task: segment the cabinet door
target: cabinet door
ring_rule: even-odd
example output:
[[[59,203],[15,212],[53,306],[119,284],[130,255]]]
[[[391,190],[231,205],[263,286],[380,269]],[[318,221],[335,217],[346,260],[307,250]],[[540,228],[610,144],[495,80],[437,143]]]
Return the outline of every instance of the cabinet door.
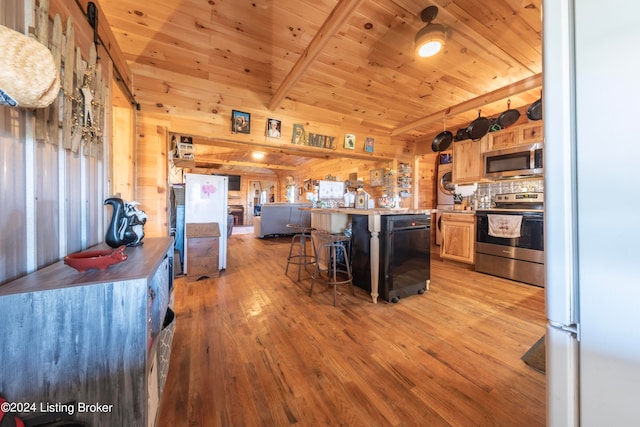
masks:
[[[536,122],[536,123],[525,125],[519,128],[520,134],[520,144],[531,144],[543,141],[543,126],[541,122]]]
[[[475,263],[475,219],[473,214],[448,214],[458,216],[459,218],[447,219],[447,213],[442,218],[441,228],[442,236],[442,240],[440,248],[440,254],[442,258],[471,264]]]
[[[492,132],[488,134],[488,151],[498,150],[508,148],[515,147],[518,143],[518,131],[516,130],[505,129],[497,132]]]
[[[481,147],[482,141],[464,140],[453,143],[453,168],[452,179],[454,183],[459,184],[478,182],[481,178],[482,162]]]

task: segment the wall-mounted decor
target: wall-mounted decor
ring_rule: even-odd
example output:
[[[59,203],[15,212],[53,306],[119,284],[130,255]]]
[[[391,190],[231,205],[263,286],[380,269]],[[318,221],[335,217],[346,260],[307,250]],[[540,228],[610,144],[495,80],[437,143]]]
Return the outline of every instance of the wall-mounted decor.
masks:
[[[305,192],[309,192],[313,191],[313,186],[312,181],[311,179],[307,179],[303,181],[304,190]]]
[[[322,135],[318,134],[312,133],[307,134],[302,124],[294,124],[293,129],[292,144],[312,146],[316,147],[332,149],[334,148],[334,143],[335,137]]]
[[[374,152],[374,138],[370,137],[366,137],[365,139],[364,150],[366,152]]]
[[[280,138],[281,136],[281,121],[279,120],[270,118],[267,122],[267,127],[266,136],[273,138]]]
[[[308,145],[307,143],[307,139],[306,132],[304,128],[304,125],[300,124],[294,124],[293,127],[292,140],[292,144],[301,145]]]
[[[250,134],[250,113],[243,112],[236,110],[232,110],[232,131],[237,133]]]
[[[307,141],[307,145],[312,146],[324,148],[333,149],[334,147],[334,143],[335,137],[331,136],[320,135],[320,134],[309,133]]]
[[[375,169],[370,171],[370,184],[372,187],[376,187],[384,185],[384,178],[383,169]]]
[[[349,149],[355,149],[356,139],[355,135],[353,134],[345,134],[345,139],[344,148]]]

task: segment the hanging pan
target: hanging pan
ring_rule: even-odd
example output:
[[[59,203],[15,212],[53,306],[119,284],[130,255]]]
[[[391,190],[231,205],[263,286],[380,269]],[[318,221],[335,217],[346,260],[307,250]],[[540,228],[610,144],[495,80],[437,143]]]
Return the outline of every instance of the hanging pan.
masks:
[[[516,109],[511,109],[511,103],[510,98],[507,102],[507,110],[501,113],[497,119],[497,124],[503,129],[508,127],[514,124],[520,117],[520,112]]]
[[[438,152],[447,150],[451,144],[453,140],[453,136],[452,132],[446,130],[436,135],[432,142],[432,149],[434,152]]]
[[[458,129],[454,138],[454,141],[460,141],[468,139],[467,130],[466,128],[462,128]]]
[[[453,134],[449,131],[446,130],[446,126],[443,119],[443,126],[444,130],[435,137],[432,142],[432,150],[435,152],[439,152],[448,149],[451,144],[453,140]]]
[[[492,124],[490,119],[485,117],[481,117],[481,110],[478,111],[478,117],[472,122],[468,125],[467,129],[467,133],[470,138],[475,141],[479,140],[487,134]]]
[[[533,121],[537,121],[542,119],[542,98],[539,98],[539,99],[529,106],[527,111],[526,113],[528,118]]]

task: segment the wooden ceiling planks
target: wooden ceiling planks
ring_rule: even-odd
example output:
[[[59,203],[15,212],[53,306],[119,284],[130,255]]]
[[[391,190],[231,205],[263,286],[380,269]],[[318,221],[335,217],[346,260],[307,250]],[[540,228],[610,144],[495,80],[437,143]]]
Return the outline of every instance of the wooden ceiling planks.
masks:
[[[348,131],[418,138],[436,134],[442,130],[442,120],[433,117],[444,116],[448,127],[461,126],[477,117],[476,108],[465,111],[451,107],[479,104],[472,99],[480,98],[484,116],[495,116],[506,109],[506,100],[489,100],[485,95],[541,72],[541,0],[493,0],[489,3],[479,0],[429,0],[440,8],[436,22],[444,25],[451,31],[444,53],[429,59],[418,59],[413,53],[413,36],[424,24],[418,16],[425,5],[411,0],[367,0],[343,17],[345,23],[327,37],[326,44],[306,67],[273,110],[267,108],[303,53],[340,2],[333,0],[280,0],[238,1],[156,0],[153,4],[133,5],[127,0],[110,0],[102,7],[135,76],[136,94],[144,112],[159,118],[164,114],[178,116],[167,121],[186,128],[189,114],[193,112],[193,128],[229,137],[230,110],[238,109],[252,113],[252,135],[241,140],[258,141],[267,116],[281,117],[289,127],[292,123],[307,123],[321,131],[323,127],[337,133]],[[512,95],[512,107],[521,107],[539,97],[539,89]],[[444,112],[455,111],[455,116]]]

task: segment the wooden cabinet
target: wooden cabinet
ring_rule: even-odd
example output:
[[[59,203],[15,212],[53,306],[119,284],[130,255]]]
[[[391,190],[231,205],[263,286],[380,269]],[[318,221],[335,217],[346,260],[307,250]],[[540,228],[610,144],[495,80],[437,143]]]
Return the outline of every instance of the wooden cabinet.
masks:
[[[538,122],[533,122],[526,125],[523,125],[518,128],[519,132],[519,143],[523,145],[526,144],[531,144],[543,141],[543,126],[542,121],[536,121]]]
[[[489,133],[487,137],[488,137],[487,151],[491,151],[514,147],[518,144],[519,134],[518,130],[514,129],[502,129],[504,130]]]
[[[100,404],[101,411],[76,411],[75,418],[95,427],[130,426],[155,426],[159,396],[157,375],[156,350],[173,284],[173,240],[169,238],[148,238],[142,246],[126,248],[127,260],[102,271],[92,270],[80,273],[60,261],[0,287],[0,366],[4,367],[0,380],[0,389],[5,397],[15,402],[67,403],[72,401],[88,405]],[[90,249],[109,249],[105,244]]]
[[[527,145],[543,141],[543,127],[542,120],[530,123],[512,127],[495,132],[490,132],[487,136],[487,142],[482,151],[492,151],[515,147],[521,145]]]
[[[189,281],[194,281],[204,277],[214,278],[219,277],[219,256],[220,232],[218,223],[190,223],[186,224],[187,266],[186,272]]]
[[[453,156],[452,181],[456,184],[463,184],[477,182],[481,180],[482,176],[482,155],[481,148],[484,141],[474,141],[470,140],[457,141],[453,143]]]
[[[440,254],[441,258],[472,264],[475,262],[475,215],[471,213],[442,212],[441,217],[441,227],[442,239],[440,247]]]

